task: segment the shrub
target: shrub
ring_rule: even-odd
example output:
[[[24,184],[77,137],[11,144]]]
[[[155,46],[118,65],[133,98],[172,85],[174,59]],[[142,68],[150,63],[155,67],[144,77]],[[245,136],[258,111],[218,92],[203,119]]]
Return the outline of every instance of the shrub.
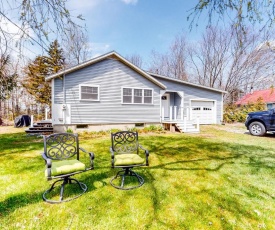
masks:
[[[224,109],[223,121],[227,123],[240,122],[245,122],[246,117],[249,112],[257,111],[261,111],[266,109],[265,103],[264,103],[262,98],[258,98],[256,103],[249,103],[246,105],[244,105],[238,106],[234,104],[226,105]]]
[[[70,128],[69,128],[65,131],[68,133],[73,133],[73,130]]]

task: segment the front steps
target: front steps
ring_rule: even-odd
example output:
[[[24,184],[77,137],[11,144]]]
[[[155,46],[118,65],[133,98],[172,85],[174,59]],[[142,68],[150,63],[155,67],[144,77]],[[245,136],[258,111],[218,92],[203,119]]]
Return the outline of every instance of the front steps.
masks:
[[[190,120],[184,119],[182,120],[162,120],[162,124],[164,128],[164,129],[169,130],[172,132],[178,131],[184,133],[198,133],[200,132],[200,128],[199,121],[198,119]]]
[[[32,135],[45,135],[52,134],[53,132],[52,122],[49,120],[44,120],[39,122],[38,122],[32,126],[31,126],[27,129],[25,131],[27,134]]]
[[[199,127],[197,127],[198,125],[193,123],[192,121],[186,121],[186,124],[184,124],[184,121],[178,121],[175,125],[178,130],[183,133],[198,133],[200,132]]]

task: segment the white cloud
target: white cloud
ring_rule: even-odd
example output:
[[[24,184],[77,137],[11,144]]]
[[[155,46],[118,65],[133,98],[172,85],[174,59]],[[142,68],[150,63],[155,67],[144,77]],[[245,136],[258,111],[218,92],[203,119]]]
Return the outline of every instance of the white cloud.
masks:
[[[111,51],[111,45],[106,43],[92,43],[94,42],[90,43],[90,45],[92,53],[92,57],[90,58],[93,58],[101,55]]]
[[[126,4],[130,4],[134,5],[137,4],[138,0],[120,0]]]

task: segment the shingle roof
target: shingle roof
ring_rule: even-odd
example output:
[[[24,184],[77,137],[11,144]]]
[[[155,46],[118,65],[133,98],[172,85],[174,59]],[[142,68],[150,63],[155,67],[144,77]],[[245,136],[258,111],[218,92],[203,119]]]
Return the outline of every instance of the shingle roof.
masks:
[[[265,103],[274,102],[275,102],[275,89],[272,88],[270,89],[255,91],[252,93],[246,95],[240,99],[235,103],[238,105],[244,105],[249,103],[253,103],[257,101],[260,98],[262,98]]]

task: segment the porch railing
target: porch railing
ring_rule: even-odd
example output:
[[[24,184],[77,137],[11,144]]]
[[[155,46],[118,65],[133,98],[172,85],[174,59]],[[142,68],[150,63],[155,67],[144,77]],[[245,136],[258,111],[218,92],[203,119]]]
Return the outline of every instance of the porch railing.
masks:
[[[188,120],[192,119],[191,111],[191,107],[179,107],[178,109],[178,106],[170,106],[169,108],[169,112],[168,116],[169,117],[165,116],[165,112],[164,107],[162,107],[161,116],[162,120],[167,120],[171,121],[180,120],[184,120],[185,117]]]

